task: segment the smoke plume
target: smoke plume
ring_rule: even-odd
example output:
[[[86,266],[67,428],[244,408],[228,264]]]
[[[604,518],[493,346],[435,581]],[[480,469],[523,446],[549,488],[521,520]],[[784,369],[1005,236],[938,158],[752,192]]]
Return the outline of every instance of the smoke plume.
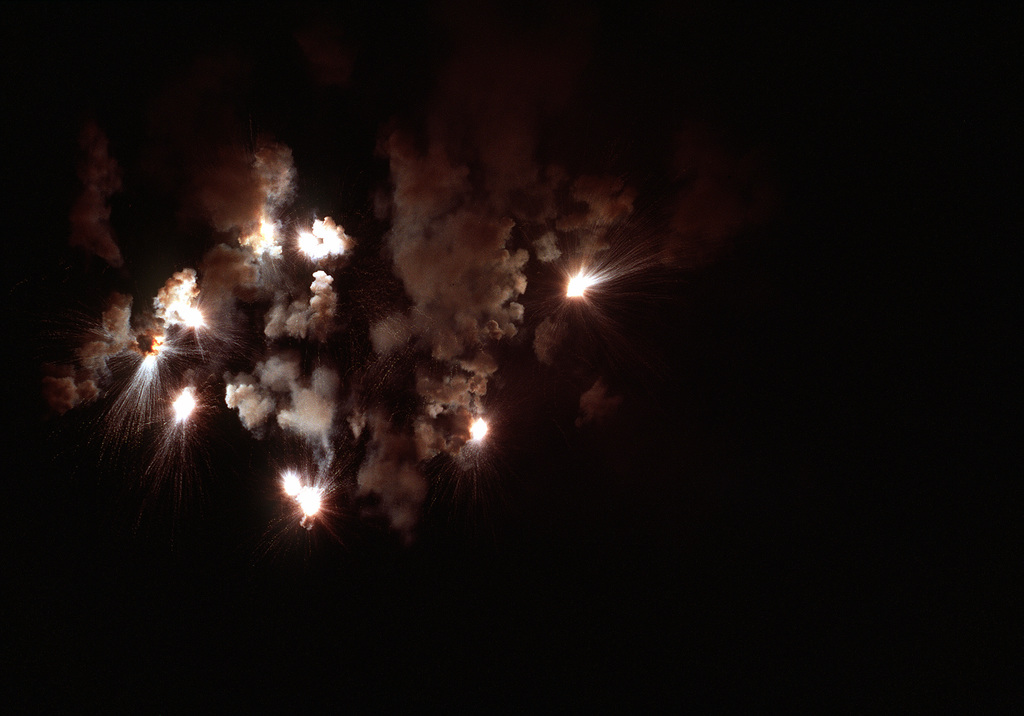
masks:
[[[70,244],[84,249],[101,258],[112,266],[119,267],[123,265],[123,259],[110,225],[111,210],[108,202],[111,196],[121,189],[121,173],[117,161],[108,155],[108,138],[95,123],[89,122],[82,130],[79,141],[82,157],[77,170],[84,189],[74,204],[70,215],[71,231]]]

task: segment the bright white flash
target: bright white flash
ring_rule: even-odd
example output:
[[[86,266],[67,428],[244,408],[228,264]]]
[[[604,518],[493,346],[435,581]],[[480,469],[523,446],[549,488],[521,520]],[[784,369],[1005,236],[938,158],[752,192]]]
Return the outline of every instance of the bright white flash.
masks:
[[[193,306],[185,304],[172,305],[172,310],[174,310],[184,324],[191,328],[199,328],[205,326],[205,321],[202,314],[199,309]]]
[[[159,291],[154,301],[158,317],[170,324],[184,324],[194,328],[204,325],[202,315],[195,306],[199,295],[199,289],[195,270],[189,268],[176,273],[169,279]]]
[[[196,406],[196,401],[191,387],[186,387],[173,404],[173,408],[177,422],[185,421],[192,413]]]
[[[582,271],[570,280],[567,287],[567,297],[582,297],[587,289],[595,283],[596,279],[593,276],[585,275]]]
[[[488,431],[488,424],[481,418],[479,418],[471,424],[470,429],[471,439],[475,441],[482,440],[486,435]]]
[[[299,493],[301,486],[298,475],[294,471],[288,470],[282,477],[282,486],[285,494],[291,497],[295,497]]]
[[[321,505],[321,492],[318,488],[307,486],[302,486],[297,492],[295,498],[306,517],[311,517],[315,515],[319,512]]]
[[[258,256],[267,255],[275,257],[280,256],[282,251],[279,241],[276,224],[265,216],[260,219],[259,229],[251,234],[239,238],[239,242],[243,245],[247,246]]]
[[[300,232],[298,239],[299,249],[313,260],[318,260],[330,255],[342,255],[346,249],[346,240],[349,238],[342,227],[337,225],[329,216],[322,220],[315,220],[311,232]]]

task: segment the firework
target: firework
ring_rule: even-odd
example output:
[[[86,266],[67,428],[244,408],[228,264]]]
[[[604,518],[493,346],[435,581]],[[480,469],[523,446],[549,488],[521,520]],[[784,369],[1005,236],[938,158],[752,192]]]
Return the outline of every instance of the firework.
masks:
[[[311,259],[318,260],[331,256],[339,256],[343,254],[351,240],[342,227],[337,225],[329,216],[322,220],[315,220],[311,232],[300,232],[298,239],[298,245],[300,250]]]
[[[312,519],[320,513],[325,490],[320,486],[303,484],[303,480],[295,470],[287,470],[282,474],[281,481],[282,492],[298,506],[302,514],[300,525],[307,529],[312,529]]]
[[[305,518],[310,518],[316,515],[320,511],[322,494],[321,489],[311,486],[302,486],[295,496],[296,501],[299,505]]]
[[[487,434],[488,430],[488,423],[482,418],[478,418],[470,425],[470,433],[472,441],[482,441]]]
[[[282,477],[282,488],[286,495],[290,497],[296,497],[302,487],[298,474],[292,470],[287,470]]]
[[[566,297],[584,297],[586,290],[592,286],[597,282],[597,278],[592,275],[580,271],[577,275],[571,278],[568,283],[566,293]]]
[[[182,422],[188,419],[192,414],[196,406],[196,401],[192,387],[186,387],[172,405],[176,422]]]

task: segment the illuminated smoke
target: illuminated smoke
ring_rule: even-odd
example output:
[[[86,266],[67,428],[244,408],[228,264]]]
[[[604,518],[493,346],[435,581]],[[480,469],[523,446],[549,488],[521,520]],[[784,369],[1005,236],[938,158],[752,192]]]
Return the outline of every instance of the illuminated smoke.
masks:
[[[204,255],[199,267],[204,308],[221,311],[231,305],[235,298],[245,301],[252,301],[269,294],[267,287],[263,286],[259,263],[248,249],[231,247],[225,244],[217,244]]]
[[[556,260],[561,257],[562,253],[558,246],[558,237],[553,231],[549,231],[533,242],[537,259],[544,263],[548,263]]]
[[[122,255],[115,241],[109,221],[111,212],[108,202],[111,196],[121,189],[121,173],[117,162],[108,155],[108,139],[97,125],[90,122],[83,128],[79,141],[83,156],[78,168],[78,174],[83,186],[83,191],[74,204],[70,215],[71,231],[70,244],[84,249],[98,256],[115,268],[123,265]]]
[[[376,498],[367,502],[366,511],[372,514],[381,514],[387,518],[392,528],[408,542],[412,540],[423,502],[427,494],[427,481],[418,468],[419,460],[416,443],[412,435],[394,431],[384,415],[371,411],[367,420],[372,437],[368,447],[367,455],[357,474],[357,483],[360,496]]]
[[[51,409],[58,414],[62,414],[82,403],[94,400],[100,393],[94,378],[76,375],[73,368],[66,366],[47,366],[52,374],[44,375],[42,381],[44,398]]]
[[[580,414],[576,421],[577,427],[593,422],[602,422],[612,415],[622,402],[623,397],[610,394],[607,385],[599,377],[591,387],[580,396]]]
[[[245,428],[251,431],[261,427],[266,423],[267,419],[276,410],[276,399],[260,390],[257,379],[247,374],[240,374],[231,379],[235,382],[227,382],[225,402],[228,408],[239,410],[239,418]]]
[[[202,315],[196,305],[199,294],[196,271],[189,267],[172,275],[158,292],[157,296],[154,300],[157,318],[170,325],[181,324],[192,327],[198,327],[203,325]]]
[[[555,317],[548,316],[539,324],[535,330],[533,346],[537,357],[540,362],[549,365],[553,365],[555,351],[563,336],[564,328]]]
[[[540,127],[564,105],[588,54],[578,28],[569,24],[531,34],[528,53],[497,19],[474,15],[474,22],[457,20],[454,27],[460,43],[440,78],[437,96],[421,136],[394,130],[378,147],[389,162],[393,191],[385,210],[392,222],[387,238],[396,272],[413,304],[408,313],[389,315],[370,327],[371,345],[381,354],[407,347],[428,350],[433,361],[430,369],[417,371],[417,386],[423,412],[412,421],[420,459],[442,452],[455,455],[470,437],[469,427],[498,365],[473,365],[479,357],[491,353],[489,344],[514,338],[526,313],[520,297],[527,289],[526,266],[531,253],[519,243],[517,225],[538,238],[532,245],[538,260],[551,263],[563,255],[559,235],[571,235],[571,245],[589,256],[600,250],[606,230],[632,212],[635,192],[616,177],[588,176],[573,181],[563,168],[538,164]]]
[[[132,297],[124,294],[114,293],[110,297],[108,307],[102,312],[101,321],[88,338],[76,351],[76,365],[48,365],[42,380],[44,397],[52,411],[59,414],[98,397],[101,392],[100,387],[109,376],[109,359],[127,351],[137,350],[137,344],[130,325]]]
[[[236,230],[241,231],[240,242],[256,254],[280,255],[280,232],[266,228],[273,225],[274,217],[294,196],[295,169],[290,148],[272,141],[266,141],[251,155],[236,145],[219,145],[211,153],[193,181],[196,191],[195,200],[201,213],[205,215],[217,230],[226,232]]]
[[[276,422],[282,427],[312,440],[317,439],[326,443],[331,429],[335,408],[334,396],[339,383],[337,375],[334,371],[323,367],[319,367],[314,370],[308,387],[296,383],[291,386],[291,401],[286,408],[279,411]]]
[[[449,383],[419,376],[416,386],[425,399],[425,413],[417,420],[415,433],[420,454],[456,450],[468,438],[469,414],[466,408],[483,395],[497,365],[480,370],[467,366],[493,342],[514,338],[525,316],[519,298],[526,290],[527,249],[512,245],[516,223],[549,223],[556,217],[554,194],[564,174],[537,164],[540,122],[563,105],[587,56],[575,27],[568,24],[533,34],[527,41],[528,53],[498,19],[472,13],[473,19],[459,18],[454,25],[458,48],[441,75],[434,104],[426,123],[423,140],[395,130],[381,142],[380,151],[389,161],[393,189],[387,209],[393,225],[387,237],[396,272],[414,306],[406,315],[392,315],[371,327],[371,340],[378,353],[401,348],[411,340],[448,368]]]
[[[340,256],[352,246],[352,239],[347,235],[342,227],[338,225],[328,216],[321,220],[315,220],[311,232],[300,232],[298,239],[298,245],[301,251],[312,260],[318,260],[331,256]]]
[[[316,271],[313,275],[313,281],[310,285],[311,296],[308,302],[301,300],[289,301],[286,294],[280,293],[266,316],[265,334],[268,338],[277,339],[287,336],[304,339],[310,337],[325,340],[331,330],[337,304],[337,297],[332,288],[334,278],[323,271]]]
[[[156,361],[163,352],[165,345],[165,336],[159,332],[155,334],[146,334],[141,336],[137,339],[144,356],[144,362],[154,365]]]
[[[172,405],[176,422],[182,422],[189,418],[193,412],[196,406],[196,400],[191,387],[186,387]]]
[[[282,247],[280,241],[280,232],[277,224],[263,215],[259,221],[258,227],[253,231],[240,237],[238,243],[248,248],[257,256],[264,256],[279,257],[282,253]]]
[[[419,376],[417,383],[420,394],[426,399],[427,415],[418,423],[416,432],[421,456],[438,450],[455,451],[461,442],[439,425],[424,423],[471,405],[475,395],[484,395],[489,377],[498,366],[491,359],[486,366],[476,364],[486,343],[514,336],[523,317],[523,305],[514,300],[527,289],[524,268],[529,256],[525,249],[511,250],[508,245],[514,223],[510,218],[494,215],[488,206],[471,204],[467,168],[452,165],[441,148],[433,148],[425,155],[419,154],[406,138],[393,134],[387,144],[394,182],[394,227],[389,235],[396,271],[415,306],[407,316],[392,315],[370,329],[374,347],[383,351],[396,349],[415,336],[428,346],[433,358],[451,365],[450,376],[439,383],[436,378]]]
[[[230,408],[237,409],[243,425],[251,431],[257,431],[265,425],[271,415],[275,415],[277,424],[284,429],[326,445],[333,425],[339,379],[335,371],[325,366],[316,367],[309,378],[302,377],[300,356],[294,352],[283,352],[258,363],[253,374],[225,375],[226,386],[225,403]]]

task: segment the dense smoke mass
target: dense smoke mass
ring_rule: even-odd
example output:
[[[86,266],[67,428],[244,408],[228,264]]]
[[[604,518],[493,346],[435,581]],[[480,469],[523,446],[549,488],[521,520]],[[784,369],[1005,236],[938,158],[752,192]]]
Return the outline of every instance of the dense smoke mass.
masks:
[[[995,455],[1007,429],[982,430],[982,396],[1012,393],[977,369],[966,382],[952,377],[971,360],[951,334],[956,324],[1007,342],[1008,308],[968,322],[967,295],[1000,298],[1009,282],[966,254],[987,248],[968,212],[993,199],[972,194],[967,158],[987,155],[963,80],[974,56],[943,33],[953,10],[902,17],[851,9],[798,16],[719,3],[382,3],[268,5],[18,4],[2,32],[11,189],[5,281],[14,369],[6,383],[14,418],[9,567],[17,603],[14,710],[195,712],[201,703],[224,710],[667,712],[753,710],[913,710],[921,693],[943,704],[972,689],[938,675],[958,659],[920,615],[961,613],[956,590],[931,589],[929,566],[969,527],[936,494],[960,504],[952,473],[988,463],[934,449],[984,431]],[[947,427],[943,415],[962,397],[965,407]],[[935,200],[943,186],[959,191],[956,203]]]

